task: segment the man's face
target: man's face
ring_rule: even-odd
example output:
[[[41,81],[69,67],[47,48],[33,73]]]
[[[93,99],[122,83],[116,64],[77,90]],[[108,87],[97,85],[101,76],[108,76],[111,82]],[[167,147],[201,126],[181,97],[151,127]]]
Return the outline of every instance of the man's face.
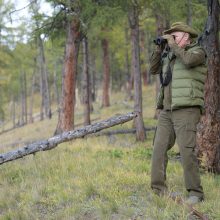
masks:
[[[178,46],[182,48],[183,48],[190,43],[189,38],[189,34],[185,32],[178,32],[180,31],[171,33],[172,36],[174,36],[175,41]]]

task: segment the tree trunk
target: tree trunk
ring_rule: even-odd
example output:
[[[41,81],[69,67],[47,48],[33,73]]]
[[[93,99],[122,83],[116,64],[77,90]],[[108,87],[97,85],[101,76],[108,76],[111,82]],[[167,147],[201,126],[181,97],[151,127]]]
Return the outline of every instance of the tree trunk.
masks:
[[[192,0],[187,0],[187,23],[190,27],[192,24]]]
[[[25,124],[27,124],[27,79],[26,72],[23,72],[23,76],[24,86],[24,100],[23,98],[24,106],[24,116]]]
[[[198,155],[200,159],[202,166],[211,171],[218,173],[220,173],[220,115],[220,61],[219,28],[219,18],[220,8],[218,0],[208,0],[208,18],[205,32],[203,35],[202,41],[207,53],[208,61],[208,72],[207,79],[205,85],[205,115],[202,117],[201,122],[198,127],[197,139]]]
[[[92,77],[91,82],[91,102],[90,104],[95,101],[96,101],[96,58],[94,54],[91,57],[90,55],[92,69],[91,70],[91,74],[92,72],[91,77]]]
[[[27,99],[26,82],[26,74],[22,69],[20,77],[20,83],[21,89],[20,93],[21,97],[21,116],[20,125],[22,126],[27,123]]]
[[[29,116],[29,123],[33,123],[34,121],[33,117],[33,113],[34,97],[35,88],[36,74],[35,76],[36,72],[34,70],[32,77],[32,83],[31,88],[30,101]]]
[[[105,38],[103,38],[101,44],[102,44],[103,54],[103,63],[104,67],[103,84],[103,88],[102,103],[102,107],[106,107],[110,106],[109,94],[110,76],[109,56],[109,44],[107,39]]]
[[[15,105],[16,105],[15,101],[15,97],[16,96],[12,95],[12,106],[11,113],[13,125],[13,128],[17,127],[16,126],[16,112]]]
[[[87,37],[84,37],[82,42],[83,50],[83,78],[82,85],[83,95],[83,99],[84,117],[84,124],[85,126],[90,124],[90,94],[89,71],[88,64],[89,66],[88,59],[88,44]]]
[[[127,66],[130,68],[128,68],[130,71],[130,76],[128,84],[128,96],[130,101],[134,100],[134,96],[132,92],[132,91],[134,88],[134,73],[133,69],[129,66]],[[129,43],[128,34],[128,32],[126,32],[126,40],[127,44]],[[129,58],[128,52],[128,48],[127,50],[126,59]],[[129,65],[129,63],[127,64]],[[131,36],[131,33],[130,34]],[[131,42],[131,39],[130,40]]]
[[[42,107],[41,107],[44,112],[44,114],[42,113],[40,113],[44,115],[48,118],[51,118],[52,114],[51,115],[51,111],[50,94],[48,80],[48,74],[46,66],[46,62],[45,58],[43,42],[40,36],[38,38],[39,56],[40,65],[41,81],[42,103]],[[40,119],[43,119],[43,115],[42,118]]]
[[[75,94],[76,80],[78,55],[80,40],[80,31],[79,33],[80,24],[78,20],[76,19],[71,20],[73,21],[69,21],[67,28],[67,35],[65,51],[65,57],[63,69],[62,86],[62,96],[61,103],[59,111],[59,117],[57,127],[55,133],[56,134],[63,133],[61,132],[72,130],[74,127],[74,116]]]
[[[132,56],[132,70],[134,77],[134,112],[138,112],[138,116],[134,120],[136,131],[136,139],[140,141],[144,141],[146,137],[145,131],[144,129],[144,125],[142,113],[142,85],[141,81],[140,62],[140,56],[139,35],[139,17],[138,19],[139,14],[138,9],[136,5],[133,5],[130,11],[129,12],[129,20],[131,31],[131,36]]]
[[[127,28],[125,28],[125,41],[126,45],[125,52],[125,68],[126,80],[125,84],[126,94],[125,99],[132,100],[132,92],[130,88],[130,82],[131,74],[129,58],[129,51],[128,47],[130,43],[129,38],[129,32],[128,34],[129,29]]]
[[[157,36],[159,36],[163,35],[164,28],[165,26],[163,18],[161,14],[155,14],[157,27]],[[157,102],[157,98],[159,93],[160,87],[160,83],[159,76],[157,76],[156,81],[156,88],[155,86],[156,94],[156,98],[155,103]],[[158,117],[158,112],[159,111],[155,110],[154,119],[157,119]]]
[[[44,103],[43,88],[43,80],[41,68],[41,64],[40,57],[38,57],[39,61],[38,60],[39,64],[38,62],[39,66],[39,71],[40,75],[39,79],[40,83],[39,81],[40,87],[41,102],[40,109],[40,120],[42,121],[44,118]]]
[[[150,36],[149,35],[151,34],[147,33],[146,32],[147,42],[147,46],[148,44],[147,49],[147,59],[149,64],[150,60],[150,55],[152,50],[151,49],[152,44],[152,40]],[[151,75],[149,71],[147,71],[147,83],[148,85],[152,83]]]
[[[53,81],[54,91],[54,95],[55,97],[54,98],[57,104],[57,106],[59,106],[60,100],[59,91],[58,86],[57,71],[57,67],[56,63],[54,68],[53,75]]]
[[[145,41],[145,34],[143,30],[141,30],[140,33],[140,44],[141,48],[140,46],[141,50],[141,64],[143,83],[144,86],[147,86],[147,69],[146,56]]]

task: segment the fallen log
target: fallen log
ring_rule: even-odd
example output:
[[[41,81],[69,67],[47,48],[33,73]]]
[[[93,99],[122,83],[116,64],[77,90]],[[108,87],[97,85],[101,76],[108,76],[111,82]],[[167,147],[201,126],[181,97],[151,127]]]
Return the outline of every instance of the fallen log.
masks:
[[[39,151],[43,151],[50,150],[54,148],[59,144],[65,142],[78,138],[81,138],[85,136],[113,126],[127,122],[137,117],[138,113],[134,112],[128,114],[116,116],[93,124],[75,130],[64,132],[62,134],[54,136],[46,140],[39,141],[31,144],[28,144],[21,148],[6,153],[0,154],[0,164],[1,164],[21,158],[28,155],[33,154]]]
[[[97,136],[108,136],[122,134],[134,134],[136,133],[136,129],[134,128],[132,129],[120,130],[116,130],[106,131],[100,132],[96,134],[92,134],[92,135]],[[147,131],[153,131],[157,128],[153,126],[151,127],[146,127],[144,128],[146,132]]]

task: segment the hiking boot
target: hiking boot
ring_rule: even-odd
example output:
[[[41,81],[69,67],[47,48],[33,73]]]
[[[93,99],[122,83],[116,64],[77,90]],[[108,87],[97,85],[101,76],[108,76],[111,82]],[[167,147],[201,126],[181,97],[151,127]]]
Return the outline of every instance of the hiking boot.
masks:
[[[184,202],[189,205],[194,205],[198,203],[203,201],[204,199],[200,197],[196,196],[189,196],[187,200]]]

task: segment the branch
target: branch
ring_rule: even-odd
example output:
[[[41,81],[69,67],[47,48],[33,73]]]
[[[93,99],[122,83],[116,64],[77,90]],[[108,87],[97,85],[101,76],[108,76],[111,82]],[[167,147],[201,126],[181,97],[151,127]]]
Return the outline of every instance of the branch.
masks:
[[[100,132],[96,134],[93,135],[95,136],[108,136],[122,134],[135,134],[136,132],[136,128],[132,128],[134,129],[120,130],[116,130],[106,131]],[[152,126],[153,127],[145,127],[145,129],[144,127],[145,131],[155,131],[156,127]]]
[[[177,195],[178,196],[170,196],[172,195],[168,196],[176,202],[176,203],[186,207],[189,211],[191,216],[195,216],[202,220],[209,220],[208,216],[205,215],[194,208],[193,206],[186,203],[184,201],[182,197]]]
[[[11,15],[16,12],[23,10],[29,7],[32,3],[36,2],[36,0],[31,1],[30,3],[23,7],[19,9],[16,9],[10,12],[9,15],[11,19],[11,24],[12,22],[12,20]]]
[[[26,145],[22,148],[9,152],[1,154],[0,155],[0,164],[1,164],[21,158],[30,154],[33,154],[39,151],[43,151],[50,150],[56,147],[57,147],[58,144],[72,140],[77,138],[81,138],[85,136],[113,126],[127,122],[137,117],[137,113],[133,112],[127,114],[113,117],[103,121],[98,122],[94,124],[86,126],[82,128],[71,131],[68,131],[50,138],[46,140],[39,141],[31,144]]]

